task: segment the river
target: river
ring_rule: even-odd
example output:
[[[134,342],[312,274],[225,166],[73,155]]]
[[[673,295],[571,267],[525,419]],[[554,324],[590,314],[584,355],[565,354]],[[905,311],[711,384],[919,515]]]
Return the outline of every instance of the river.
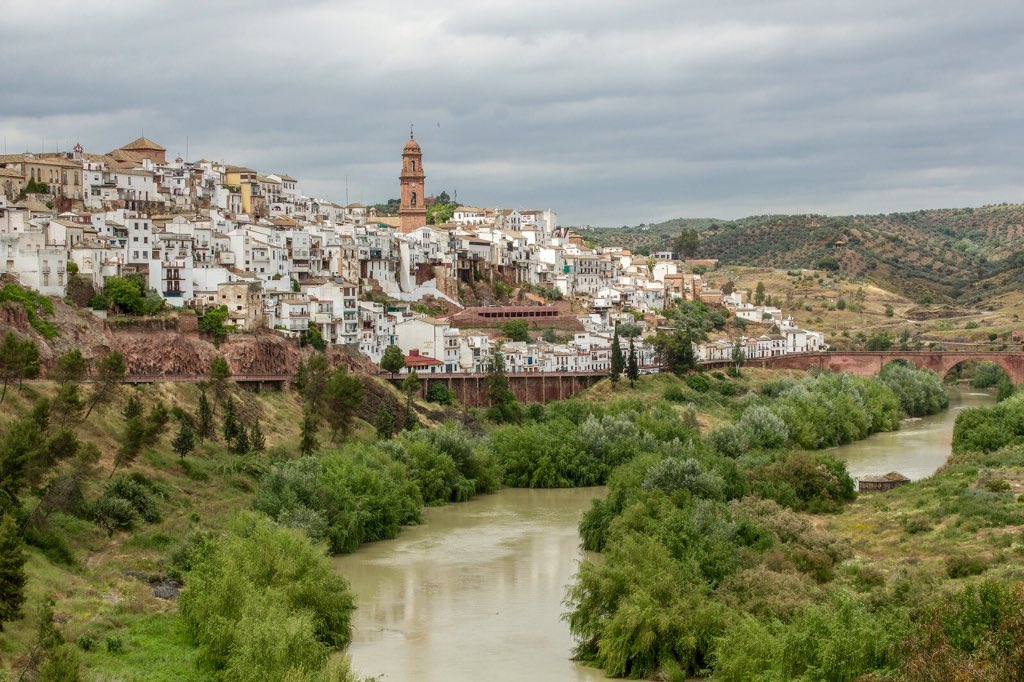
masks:
[[[570,661],[573,640],[562,617],[564,593],[584,553],[580,550],[577,523],[594,498],[606,493],[604,488],[549,490],[506,489],[468,502],[424,510],[424,524],[403,530],[398,539],[363,545],[356,553],[335,558],[335,568],[350,581],[359,606],[353,618],[353,640],[348,650],[360,676],[377,676],[385,681],[415,680],[419,682],[467,680],[557,682],[595,682],[606,679],[600,671]]]
[[[954,424],[959,411],[967,408],[995,404],[994,393],[959,385],[950,389],[950,408],[942,413],[918,419],[905,421],[899,431],[875,434],[864,440],[833,448],[831,452],[846,462],[850,475],[856,478],[868,475],[883,475],[892,471],[898,472],[912,480],[918,480],[931,475],[946,461],[951,452],[951,441]]]
[[[390,682],[402,680],[458,682],[464,680],[555,682],[595,682],[606,679],[600,671],[570,661],[573,642],[562,616],[565,591],[584,553],[579,549],[577,523],[594,498],[605,493],[604,488],[545,490],[508,489],[464,503],[424,510],[424,524],[405,529],[397,539],[364,545],[356,553],[334,558],[335,568],[350,580],[359,607],[353,618],[353,640],[349,648],[356,672]],[[951,389],[950,409],[938,415],[905,422],[899,431],[881,434],[832,450],[847,463],[853,476],[899,471],[914,480],[931,475],[949,457],[952,429],[960,409],[995,403],[992,393],[958,387]]]

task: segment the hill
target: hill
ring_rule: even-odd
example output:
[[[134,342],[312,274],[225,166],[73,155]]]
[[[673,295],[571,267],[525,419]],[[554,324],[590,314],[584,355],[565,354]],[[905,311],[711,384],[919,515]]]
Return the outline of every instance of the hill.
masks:
[[[1003,204],[976,208],[923,210],[909,213],[846,216],[796,215],[755,216],[733,221],[677,220],[625,229],[596,228],[580,230],[584,237],[602,245],[622,245],[642,253],[670,247],[673,238],[685,227],[700,231],[699,257],[718,258],[723,263],[779,268],[816,268],[837,270],[848,277],[865,279],[919,302],[938,301],[971,304],[1009,292],[1020,286],[1024,255],[1024,204]]]

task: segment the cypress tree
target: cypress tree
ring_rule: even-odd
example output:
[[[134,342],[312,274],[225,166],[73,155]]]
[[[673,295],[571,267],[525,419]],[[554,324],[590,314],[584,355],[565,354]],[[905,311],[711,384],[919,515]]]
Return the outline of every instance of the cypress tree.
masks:
[[[319,422],[317,413],[307,408],[303,417],[299,447],[299,451],[301,455],[311,455],[318,447],[318,442],[316,433]]]
[[[197,423],[196,434],[201,442],[207,438],[211,438],[215,436],[215,431],[213,425],[213,413],[209,402],[204,391],[200,396],[198,408]]]
[[[249,445],[252,452],[257,454],[261,453],[265,450],[266,444],[265,438],[260,427],[258,419],[251,430],[249,438]]]
[[[248,432],[242,424],[238,426],[236,438],[233,443],[233,449],[236,454],[243,455],[250,451],[250,445]]]
[[[194,449],[195,441],[193,430],[187,421],[182,420],[180,426],[179,430],[172,442],[172,446],[175,452],[182,458],[183,458]]]
[[[627,366],[627,375],[630,381],[631,388],[635,387],[635,383],[639,376],[639,371],[638,360],[632,336],[630,338]]]
[[[612,382],[617,384],[620,379],[625,367],[625,361],[622,350],[617,326],[615,327],[613,338],[611,352],[611,363],[609,375]]]
[[[394,433],[395,421],[395,415],[389,405],[383,405],[380,409],[378,413],[375,425],[378,439],[390,439]]]
[[[230,446],[234,443],[238,436],[238,432],[241,427],[237,419],[237,415],[235,405],[232,398],[228,396],[225,401],[224,405],[223,428],[223,435],[225,443]]]

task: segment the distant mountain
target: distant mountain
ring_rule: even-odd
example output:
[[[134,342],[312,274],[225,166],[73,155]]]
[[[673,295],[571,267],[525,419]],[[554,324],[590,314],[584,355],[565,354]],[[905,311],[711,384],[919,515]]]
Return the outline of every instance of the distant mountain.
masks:
[[[628,228],[592,228],[579,231],[584,237],[601,245],[620,245],[641,253],[670,248],[674,237],[684,228],[693,228],[701,233],[699,256],[716,258],[725,263],[784,268],[839,269],[844,275],[868,279],[918,301],[930,297],[937,300],[973,303],[1024,285],[1024,205],[1004,204],[975,208],[925,210],[907,213],[832,217],[819,215],[791,215],[755,216],[733,221],[677,220]]]

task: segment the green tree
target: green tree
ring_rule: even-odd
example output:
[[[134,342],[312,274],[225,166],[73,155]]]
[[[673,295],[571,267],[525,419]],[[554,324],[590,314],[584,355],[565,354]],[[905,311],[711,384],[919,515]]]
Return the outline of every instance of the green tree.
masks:
[[[243,428],[238,419],[235,402],[229,395],[224,404],[224,409],[222,430],[224,441],[230,448],[238,436],[239,430]]]
[[[394,435],[395,421],[395,414],[389,405],[385,404],[380,407],[375,424],[375,428],[378,439],[389,439]]]
[[[0,397],[0,404],[4,401],[9,383],[38,375],[38,361],[39,353],[37,344],[30,339],[21,340],[12,332],[8,330],[0,344],[0,377],[3,381],[3,388]]]
[[[141,402],[136,395],[130,395],[123,408],[122,409],[122,415],[125,421],[140,417],[144,414],[144,408]]]
[[[311,407],[316,408],[322,396],[327,383],[332,373],[327,357],[322,353],[314,353],[306,363],[300,363],[296,377],[296,385],[302,396]]]
[[[760,305],[764,304],[765,300],[765,293],[766,291],[764,283],[762,281],[758,281],[756,285],[754,297],[753,301],[754,305]]]
[[[732,294],[735,290],[735,283],[732,279],[728,279],[723,285],[721,289],[724,295],[728,295]]]
[[[211,361],[209,376],[215,397],[218,404],[223,402],[228,393],[229,384],[229,380],[232,375],[228,361],[221,355],[217,355]]]
[[[18,496],[22,488],[26,483],[26,471],[31,461],[45,444],[43,427],[33,418],[20,418],[6,427],[0,440],[0,510],[10,511],[18,506]]]
[[[304,333],[302,337],[303,342],[308,344],[316,350],[322,353],[326,348],[326,343],[319,328],[312,324]]]
[[[249,442],[250,450],[256,454],[262,453],[266,447],[266,441],[260,425],[258,418],[250,431]]]
[[[622,349],[619,336],[618,326],[616,326],[613,336],[611,351],[610,369],[609,376],[613,384],[617,384],[625,368],[625,360]]]
[[[196,435],[201,443],[204,439],[214,437],[215,433],[213,422],[213,414],[208,400],[205,391],[201,391],[198,407]]]
[[[315,452],[319,448],[317,433],[319,422],[319,417],[317,413],[308,407],[304,412],[303,419],[301,425],[301,432],[300,441],[298,446],[300,455],[307,456]]]
[[[362,384],[357,377],[349,375],[343,367],[339,367],[331,376],[324,388],[323,397],[321,404],[321,412],[332,429],[332,443],[340,430],[343,439],[347,438],[351,430],[354,419],[359,408],[362,404],[364,391]]]
[[[142,315],[145,310],[145,304],[144,289],[141,280],[131,277],[112,276],[105,279],[104,287],[104,297],[121,313],[133,315]]]
[[[96,380],[93,384],[92,398],[84,418],[86,421],[95,408],[100,405],[109,403],[116,395],[118,388],[123,381],[127,371],[127,366],[123,353],[114,349],[100,359],[97,365],[97,371]]]
[[[88,369],[88,362],[82,355],[80,349],[76,348],[61,354],[57,359],[54,368],[49,374],[52,379],[62,386],[70,382],[80,382],[84,377]]]
[[[251,445],[249,439],[249,435],[247,430],[244,425],[239,424],[235,440],[231,444],[232,450],[239,455],[249,454]]]
[[[198,327],[200,331],[211,335],[215,345],[218,346],[227,337],[228,329],[225,325],[229,312],[226,305],[207,307],[198,318]]]
[[[639,367],[637,353],[635,347],[633,338],[631,337],[629,341],[629,346],[626,371],[627,376],[630,381],[630,387],[633,388],[637,379],[639,378]]]
[[[404,355],[401,349],[395,345],[390,345],[384,352],[380,365],[382,370],[389,372],[392,376],[402,370],[405,365]]]
[[[18,617],[25,598],[24,590],[27,578],[24,568],[27,558],[18,527],[12,515],[8,513],[0,513],[0,632],[3,632],[3,623],[12,621]]]
[[[412,370],[402,382],[402,389],[406,396],[405,415],[403,422],[404,428],[410,429],[419,422],[414,415],[412,407],[413,396],[417,394],[420,390],[421,382],[415,370]]]
[[[502,334],[515,342],[529,342],[529,328],[528,323],[524,320],[516,319],[503,323],[501,326]]]
[[[686,228],[681,231],[674,241],[674,249],[680,259],[685,259],[690,258],[697,254],[700,240],[699,235],[696,231],[690,228]]]
[[[184,458],[195,448],[195,435],[193,429],[185,419],[180,422],[179,429],[171,444],[174,451],[178,454],[180,458]]]
[[[737,371],[740,369],[746,360],[746,353],[738,338],[737,337],[732,352],[732,362]]]
[[[506,368],[503,354],[499,348],[494,351],[491,360],[491,364],[485,382],[485,393],[490,405],[488,412],[488,416],[492,421],[512,423],[519,421],[521,417],[521,410],[511,389],[506,373]]]

